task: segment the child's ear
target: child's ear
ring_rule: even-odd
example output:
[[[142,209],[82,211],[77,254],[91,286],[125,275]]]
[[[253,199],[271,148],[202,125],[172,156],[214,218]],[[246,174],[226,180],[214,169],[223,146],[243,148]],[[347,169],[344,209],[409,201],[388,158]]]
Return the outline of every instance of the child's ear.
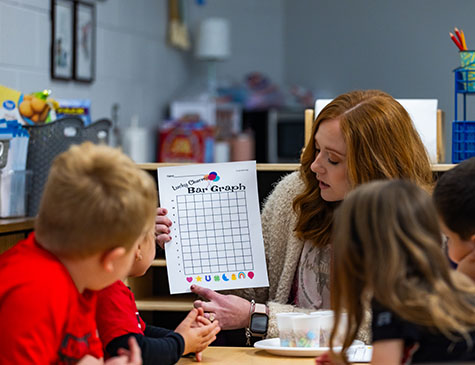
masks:
[[[141,245],[142,244],[138,244],[135,254],[135,261],[139,261],[142,260]]]
[[[108,272],[113,272],[116,267],[117,262],[126,254],[126,249],[123,247],[117,247],[108,251],[102,256],[101,263],[104,269]]]
[[[475,234],[474,234],[470,237],[469,241],[473,244],[471,245],[475,245]]]

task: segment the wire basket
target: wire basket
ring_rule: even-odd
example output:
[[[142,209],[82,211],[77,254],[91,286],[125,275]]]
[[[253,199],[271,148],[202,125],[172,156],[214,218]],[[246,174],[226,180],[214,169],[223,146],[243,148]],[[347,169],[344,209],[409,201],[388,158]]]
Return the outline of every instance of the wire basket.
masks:
[[[50,168],[55,157],[59,154],[65,151],[72,145],[81,143],[85,141],[108,144],[111,124],[108,119],[102,119],[85,127],[81,119],[74,117],[68,117],[47,124],[24,126],[27,129],[30,136],[28,146],[27,169],[32,171],[31,188],[28,198],[28,216],[35,216],[38,211],[44,186],[46,182]]]
[[[455,74],[455,87],[457,93],[475,93],[475,68],[469,68],[461,67],[454,70]]]
[[[455,69],[455,84],[456,92],[461,93],[470,93],[475,92],[475,51],[471,50],[469,51],[463,51],[459,52],[461,67]]]

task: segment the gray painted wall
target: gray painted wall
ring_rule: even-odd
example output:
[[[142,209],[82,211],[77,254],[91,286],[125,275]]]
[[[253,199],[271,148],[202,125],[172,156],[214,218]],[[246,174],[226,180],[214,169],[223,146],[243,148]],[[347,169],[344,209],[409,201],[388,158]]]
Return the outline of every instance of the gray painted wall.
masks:
[[[191,31],[196,32],[200,20],[207,17],[223,17],[229,19],[231,30],[231,58],[218,64],[218,75],[222,81],[242,81],[244,75],[252,71],[260,71],[265,73],[276,83],[283,84],[284,70],[285,66],[284,61],[284,10],[285,0],[205,0],[205,6],[188,5]],[[194,77],[199,77],[203,72],[199,62],[193,62]],[[188,0],[194,4],[194,0]]]
[[[348,90],[373,88],[385,90],[397,98],[438,98],[440,108],[446,112],[446,124],[449,133],[454,114],[454,83],[452,70],[459,65],[458,50],[447,34],[456,26],[464,30],[469,49],[475,49],[475,23],[472,18],[475,13],[475,2],[471,0],[333,0],[288,0],[285,4],[285,81],[305,85],[315,91],[318,97],[333,97]],[[475,108],[468,108],[469,117],[475,118]],[[473,107],[475,98],[468,100]],[[445,141],[451,140],[449,134]]]

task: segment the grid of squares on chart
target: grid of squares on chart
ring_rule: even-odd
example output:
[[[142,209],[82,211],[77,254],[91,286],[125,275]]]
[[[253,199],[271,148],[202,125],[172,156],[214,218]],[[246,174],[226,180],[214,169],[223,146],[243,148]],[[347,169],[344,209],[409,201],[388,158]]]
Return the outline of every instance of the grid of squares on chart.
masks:
[[[242,191],[236,192],[224,192],[203,194],[177,195],[177,207],[184,271],[186,275],[220,273],[236,271],[245,271],[254,269],[253,265],[249,226],[247,211],[246,194]]]

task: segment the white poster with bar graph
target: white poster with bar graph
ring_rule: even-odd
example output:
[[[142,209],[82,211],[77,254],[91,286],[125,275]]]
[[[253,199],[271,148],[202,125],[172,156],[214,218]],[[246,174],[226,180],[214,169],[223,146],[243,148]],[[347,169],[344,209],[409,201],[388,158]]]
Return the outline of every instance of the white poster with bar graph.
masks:
[[[157,170],[160,205],[168,210],[168,216],[172,222],[170,235],[172,239],[165,246],[167,269],[171,294],[190,292],[190,285],[195,284],[215,290],[221,290],[268,286],[268,281],[262,232],[257,185],[256,165],[255,161],[234,162],[160,167]]]

